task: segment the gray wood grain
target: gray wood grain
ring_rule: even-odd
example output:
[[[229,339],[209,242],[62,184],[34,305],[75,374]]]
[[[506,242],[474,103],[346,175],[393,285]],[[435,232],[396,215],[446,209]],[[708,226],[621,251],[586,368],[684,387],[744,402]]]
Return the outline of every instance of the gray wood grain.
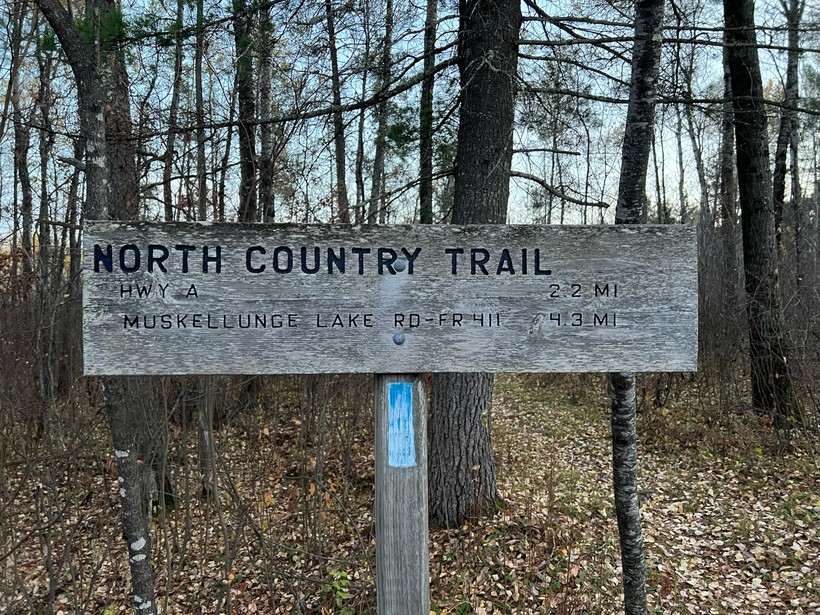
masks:
[[[429,560],[426,421],[428,406],[424,385],[419,375],[376,375],[374,387],[375,423],[375,496],[377,612],[381,615],[428,615],[430,611],[429,598]],[[399,451],[390,451],[390,446],[398,446],[395,421],[391,421],[389,388],[392,384],[412,388],[412,432],[414,436],[412,462]],[[397,458],[401,467],[395,465]]]
[[[451,226],[248,225],[238,224],[88,222],[84,234],[84,368],[86,374],[237,374],[474,371],[502,372],[695,371],[697,362],[697,255],[695,228],[682,226]],[[386,251],[379,274],[377,248],[394,250],[406,264],[404,271],[391,272]],[[328,272],[328,248],[337,256],[345,250],[345,272]],[[321,254],[318,273],[303,273],[300,248],[306,248],[306,269],[313,269],[315,249]],[[276,273],[272,256],[278,248],[278,269],[287,270],[286,247],[295,257],[290,273]],[[479,262],[488,251],[487,276],[477,264],[472,274],[470,254],[475,249]],[[220,246],[220,271],[213,260],[203,273],[203,248],[212,259]],[[454,276],[449,248],[464,249]],[[95,258],[95,245],[104,255],[111,245],[111,264]],[[183,248],[188,245],[188,272],[183,274]],[[541,270],[550,270],[550,275],[536,275],[536,250]],[[252,273],[247,266],[248,247],[264,248],[250,253]],[[396,333],[404,334],[403,344],[394,343]],[[520,260],[526,249],[526,274]],[[149,250],[155,257],[149,271]],[[140,251],[139,268],[133,257]]]

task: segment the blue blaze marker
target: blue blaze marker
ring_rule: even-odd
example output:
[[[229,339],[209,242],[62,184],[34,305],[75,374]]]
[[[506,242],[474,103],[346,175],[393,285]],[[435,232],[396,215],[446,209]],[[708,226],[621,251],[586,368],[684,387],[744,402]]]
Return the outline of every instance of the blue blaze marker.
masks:
[[[416,466],[415,453],[415,445],[413,423],[413,386],[411,382],[388,383],[388,428],[387,432],[388,466],[393,467],[412,467]]]

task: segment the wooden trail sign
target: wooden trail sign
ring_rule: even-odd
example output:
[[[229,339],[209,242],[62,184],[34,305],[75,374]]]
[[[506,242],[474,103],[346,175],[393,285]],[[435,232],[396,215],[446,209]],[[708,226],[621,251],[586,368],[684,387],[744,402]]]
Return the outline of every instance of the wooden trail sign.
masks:
[[[84,371],[90,375],[163,374],[270,374],[291,373],[483,371],[496,372],[695,371],[697,360],[697,261],[695,228],[680,226],[425,226],[271,225],[179,223],[131,223],[87,222],[84,235],[83,299]]]
[[[429,608],[426,395],[419,372],[446,371],[536,372],[585,371],[695,371],[697,362],[697,258],[695,229],[681,226],[392,226],[127,223],[87,222],[84,234],[83,301],[84,372],[90,375],[172,374],[245,374],[374,372],[376,494],[377,608],[382,615],[427,615]]]

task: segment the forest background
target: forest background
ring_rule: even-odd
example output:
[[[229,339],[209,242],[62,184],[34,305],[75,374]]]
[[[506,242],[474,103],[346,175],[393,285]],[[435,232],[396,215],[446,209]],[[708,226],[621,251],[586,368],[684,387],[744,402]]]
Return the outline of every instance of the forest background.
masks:
[[[82,379],[80,235],[84,218],[268,222],[609,224],[616,221],[636,30],[634,2],[512,3],[522,19],[498,29],[501,44],[470,58],[482,41],[493,41],[474,20],[487,3],[299,2],[59,2],[19,0],[3,6],[3,107],[0,122],[0,549],[0,607],[7,612],[117,612],[144,581],[166,612],[248,611],[363,612],[374,609],[370,387],[365,377]],[[700,370],[695,376],[647,375],[637,377],[641,436],[658,477],[676,466],[690,473],[642,494],[649,519],[661,508],[676,515],[647,530],[650,606],[665,612],[706,612],[707,598],[687,591],[720,593],[680,558],[673,528],[698,526],[700,510],[665,494],[676,489],[718,509],[707,528],[718,573],[740,579],[716,612],[752,609],[767,597],[780,601],[767,612],[809,612],[820,603],[816,566],[806,565],[817,552],[816,379],[819,346],[817,273],[820,202],[817,137],[820,82],[818,13],[801,1],[720,4],[686,0],[666,4],[647,181],[636,222],[697,224],[700,256]],[[572,435],[606,439],[604,378],[576,377],[502,379],[496,387],[491,441],[489,425],[457,455],[482,461],[468,464],[465,498],[448,497],[448,480],[431,478],[433,610],[523,612],[616,612],[620,598],[612,505],[598,484],[607,446],[591,449]],[[504,157],[498,193],[464,206],[465,163],[483,131],[464,132],[465,102],[478,83],[492,117],[509,115],[510,129],[482,120]],[[731,49],[754,52],[762,80],[745,96],[733,91]],[[493,380],[472,381],[478,398],[459,397],[453,413],[478,426],[493,393]],[[747,102],[759,103],[762,130],[754,147],[737,132]],[[727,492],[749,500],[749,517],[733,518],[715,485],[736,485]],[[771,338],[762,354],[754,318],[760,303]],[[132,465],[110,455],[112,439],[137,449]],[[755,238],[764,241],[762,270],[750,268]],[[562,444],[590,454],[583,461],[563,459]],[[465,384],[436,377],[433,390],[456,390]],[[761,171],[761,189],[749,194],[748,170]],[[116,478],[141,486],[119,499]],[[733,6],[757,23],[729,24]],[[500,88],[485,80],[481,66],[505,77]],[[764,222],[758,227],[747,220],[756,199]],[[788,477],[773,491],[763,488],[776,476]],[[754,294],[758,286],[769,289],[764,303]],[[435,505],[459,500],[455,511]]]

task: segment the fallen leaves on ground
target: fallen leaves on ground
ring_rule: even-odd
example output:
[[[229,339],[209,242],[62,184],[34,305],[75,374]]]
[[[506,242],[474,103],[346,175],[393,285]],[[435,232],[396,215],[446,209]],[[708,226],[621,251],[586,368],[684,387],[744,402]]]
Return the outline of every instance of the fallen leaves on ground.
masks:
[[[333,422],[341,415],[329,407],[321,441],[305,441],[304,416],[294,407],[279,403],[274,417],[263,412],[217,429],[219,489],[215,502],[200,499],[195,434],[185,440],[175,427],[171,460],[178,496],[172,508],[152,519],[158,599],[162,612],[185,615],[220,613],[375,613],[372,437],[371,412],[363,410],[343,427]],[[497,514],[454,529],[430,532],[431,609],[436,614],[495,613],[617,614],[622,610],[617,526],[612,502],[608,404],[604,377],[539,378],[522,376],[498,378],[494,408],[494,441],[499,487],[507,505]],[[820,614],[820,495],[816,458],[796,444],[791,452],[772,454],[760,446],[720,446],[688,436],[697,432],[692,402],[684,396],[640,420],[639,474],[647,560],[650,613]],[[116,481],[107,458],[104,429],[99,423],[78,450],[45,468],[45,460],[8,464],[3,495],[18,494],[4,512],[3,551],[12,550],[0,569],[0,610],[10,615],[35,612],[52,597],[55,613],[112,615],[131,611],[126,553],[118,530]]]

